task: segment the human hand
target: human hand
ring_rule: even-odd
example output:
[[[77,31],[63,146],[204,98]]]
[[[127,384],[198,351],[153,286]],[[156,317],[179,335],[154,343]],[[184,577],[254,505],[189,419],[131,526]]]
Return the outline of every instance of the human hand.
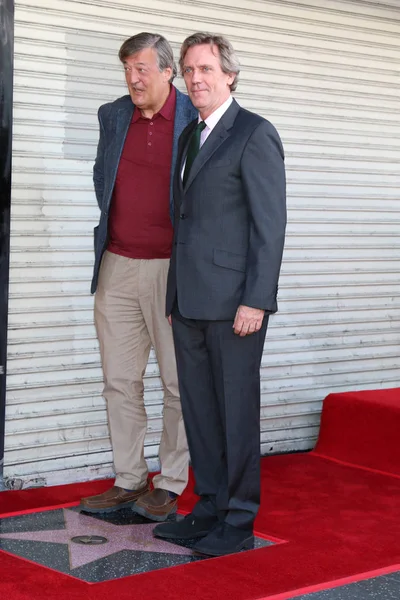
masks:
[[[265,311],[262,309],[258,309],[242,305],[240,305],[237,310],[233,326],[234,333],[243,337],[259,331],[262,325]]]

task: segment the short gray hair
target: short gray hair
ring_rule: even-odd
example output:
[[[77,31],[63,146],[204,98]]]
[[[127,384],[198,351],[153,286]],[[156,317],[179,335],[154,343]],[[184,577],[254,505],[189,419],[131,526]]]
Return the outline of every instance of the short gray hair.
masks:
[[[147,48],[154,48],[157,54],[158,67],[161,72],[168,68],[172,68],[172,75],[169,81],[171,84],[177,73],[177,68],[174,59],[172,48],[166,38],[159,34],[143,32],[126,39],[119,50],[119,58],[121,62],[124,62],[126,58],[137,53],[138,52]]]
[[[183,74],[184,61],[187,51],[193,46],[206,44],[212,47],[215,46],[219,49],[220,59],[220,65],[223,72],[227,74],[235,74],[235,78],[230,86],[232,92],[236,90],[238,82],[240,70],[240,64],[232,44],[224,37],[225,36],[202,32],[198,32],[191,35],[184,40],[181,49],[179,63],[182,76]]]

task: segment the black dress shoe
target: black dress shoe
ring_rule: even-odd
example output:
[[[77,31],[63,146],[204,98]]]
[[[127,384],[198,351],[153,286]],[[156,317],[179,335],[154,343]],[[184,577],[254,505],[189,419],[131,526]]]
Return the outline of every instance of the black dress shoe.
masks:
[[[185,518],[179,521],[169,522],[157,525],[153,530],[153,536],[165,539],[180,539],[184,540],[188,539],[199,538],[206,536],[218,522],[217,517],[210,517],[204,518],[196,517],[189,513]]]
[[[193,551],[210,556],[221,556],[238,552],[245,550],[249,550],[254,548],[254,536],[252,530],[245,530],[237,528],[225,522],[223,522],[214,528],[209,534],[194,545]]]

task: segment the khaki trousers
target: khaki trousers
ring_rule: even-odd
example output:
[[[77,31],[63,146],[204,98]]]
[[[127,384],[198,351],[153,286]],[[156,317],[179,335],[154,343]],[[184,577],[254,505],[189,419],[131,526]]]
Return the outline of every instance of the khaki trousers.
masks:
[[[126,258],[106,251],[102,260],[97,291],[95,295],[95,322],[99,340],[104,379],[104,395],[107,405],[110,433],[113,450],[116,478],[115,485],[130,490],[141,488],[146,483],[148,471],[144,455],[144,443],[147,427],[147,416],[144,403],[144,387],[143,378],[149,357],[150,347],[154,347],[159,367],[164,393],[163,428],[159,450],[161,473],[154,478],[154,486],[181,494],[187,484],[189,457],[179,395],[174,347],[171,328],[165,316],[166,283],[169,265],[169,259],[142,260]]]

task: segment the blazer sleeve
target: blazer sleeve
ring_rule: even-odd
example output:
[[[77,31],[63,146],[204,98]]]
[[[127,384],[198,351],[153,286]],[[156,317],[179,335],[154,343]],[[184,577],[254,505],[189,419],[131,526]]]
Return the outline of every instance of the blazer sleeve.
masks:
[[[241,303],[246,306],[263,309],[270,313],[276,311],[276,298],[284,245],[286,222],[286,185],[283,147],[277,131],[268,121],[262,121],[251,135],[242,154],[241,167],[241,177],[250,220],[249,245],[247,258],[245,287]]]
[[[102,108],[101,106],[98,112],[99,128],[99,138],[96,157],[93,169],[93,178],[95,193],[98,205],[101,211],[102,207],[104,190],[104,157],[106,142],[105,137],[105,131],[103,123],[102,114]]]

